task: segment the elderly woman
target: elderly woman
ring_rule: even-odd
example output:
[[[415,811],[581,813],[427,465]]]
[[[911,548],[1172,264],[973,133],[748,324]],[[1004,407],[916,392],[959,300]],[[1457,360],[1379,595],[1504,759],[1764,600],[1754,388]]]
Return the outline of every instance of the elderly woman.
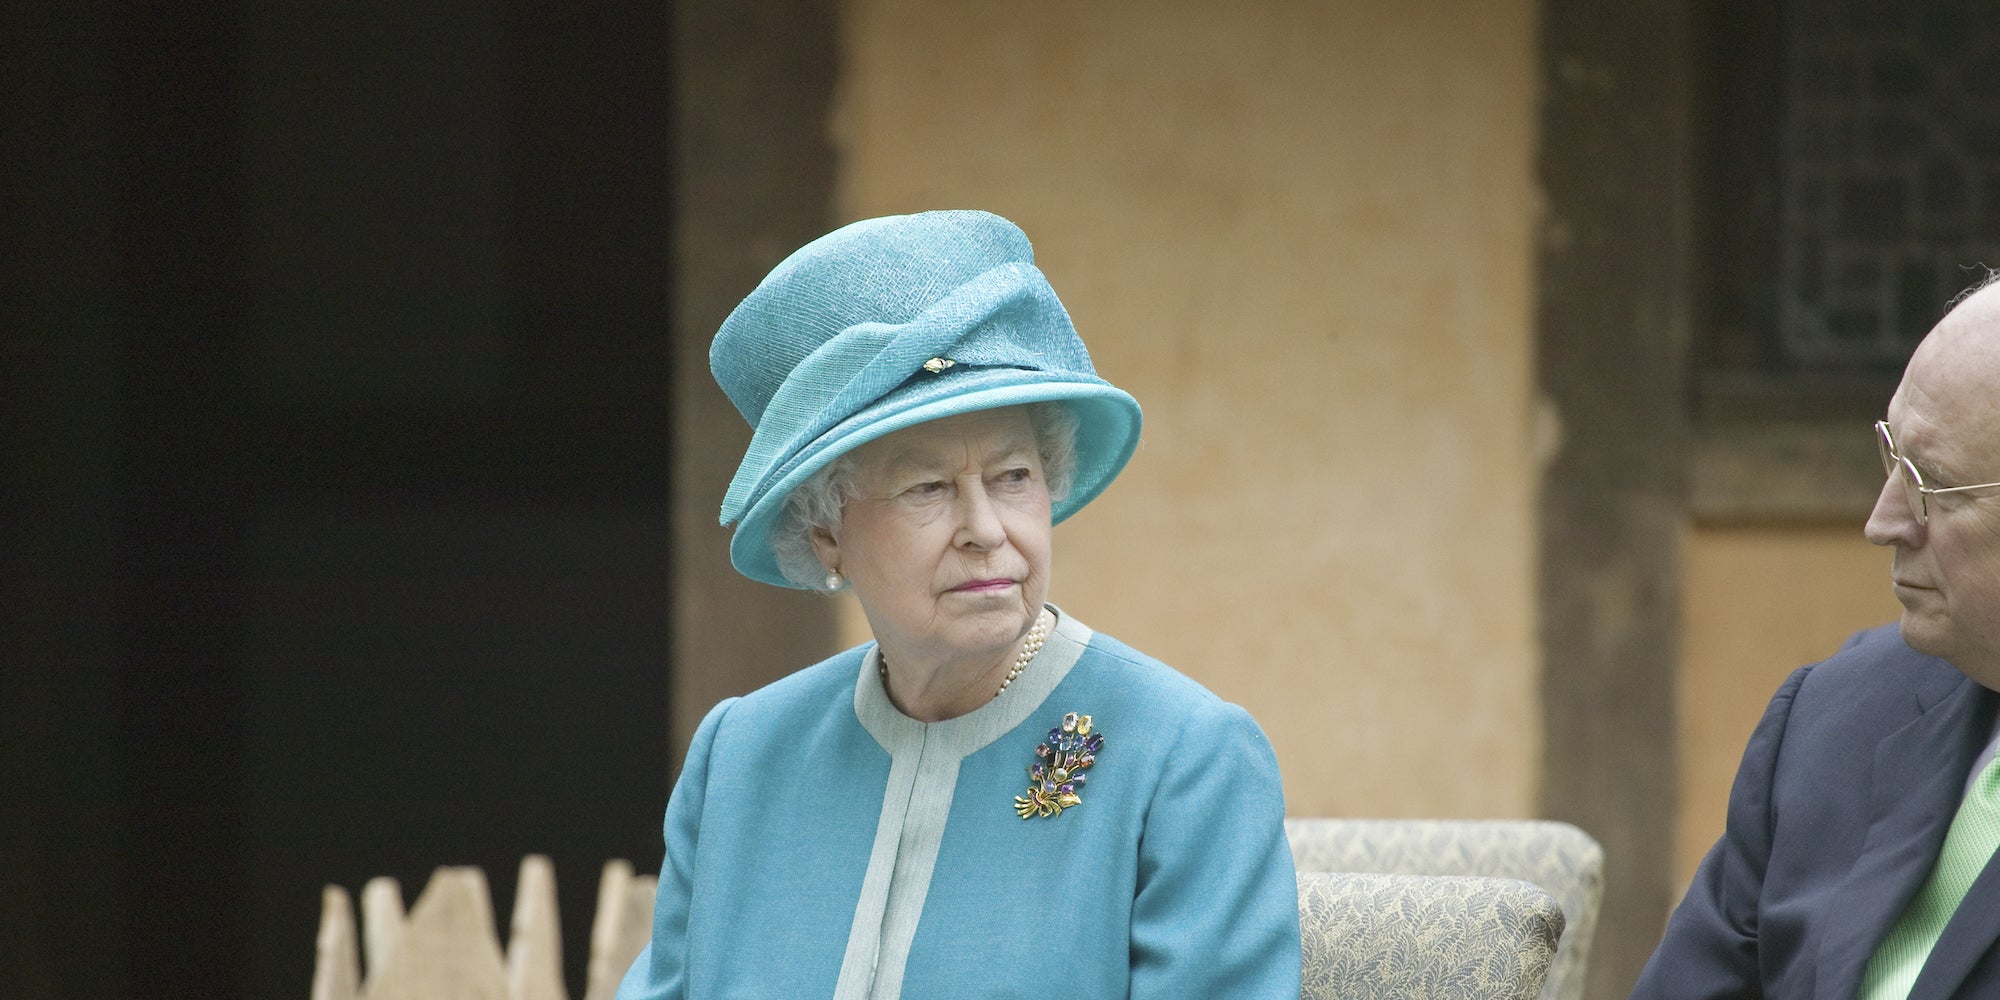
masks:
[[[991,213],[934,212],[855,223],[809,244],[780,264],[728,318],[712,345],[711,370],[755,432],[721,509],[737,569],[777,586],[854,592],[875,639],[717,707],[701,722],[669,803],[652,941],[623,980],[620,998],[1297,997],[1300,977],[1296,893],[1274,753],[1252,718],[1175,671],[1051,606],[1052,528],[1105,489],[1137,447],[1140,409],[1130,396],[1100,378],[1018,228]]]

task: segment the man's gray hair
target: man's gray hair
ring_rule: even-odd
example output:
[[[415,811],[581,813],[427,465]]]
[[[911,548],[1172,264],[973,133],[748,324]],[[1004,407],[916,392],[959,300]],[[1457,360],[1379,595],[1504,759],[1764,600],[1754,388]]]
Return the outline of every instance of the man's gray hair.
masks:
[[[1976,269],[1985,273],[1947,302],[1944,312],[1948,314],[1964,301],[1983,289],[2000,282],[2000,270],[1983,264],[1965,268],[1968,271]]]
[[[802,587],[829,593],[825,583],[826,572],[812,544],[813,529],[838,530],[844,506],[855,494],[853,451],[848,451],[793,490],[769,535],[775,559],[785,578]],[[1051,502],[1066,498],[1074,480],[1077,460],[1076,443],[1079,421],[1070,408],[1059,402],[1040,402],[1026,405]]]

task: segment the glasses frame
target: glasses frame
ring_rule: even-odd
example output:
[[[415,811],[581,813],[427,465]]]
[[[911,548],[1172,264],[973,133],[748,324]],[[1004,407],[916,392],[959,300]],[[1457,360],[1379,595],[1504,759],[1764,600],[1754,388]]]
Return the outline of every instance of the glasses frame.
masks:
[[[1925,484],[1921,473],[1910,460],[1901,454],[1897,448],[1886,420],[1879,420],[1874,423],[1878,447],[1886,475],[1893,479],[1900,476],[1908,504],[1919,525],[1928,526],[1928,497],[1932,495],[2000,487],[2000,482],[1951,487],[1932,487]]]

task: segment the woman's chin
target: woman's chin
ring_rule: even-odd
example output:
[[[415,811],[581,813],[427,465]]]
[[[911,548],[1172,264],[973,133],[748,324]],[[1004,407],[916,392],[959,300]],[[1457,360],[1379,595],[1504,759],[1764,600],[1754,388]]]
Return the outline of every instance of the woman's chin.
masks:
[[[956,621],[950,630],[952,643],[965,653],[985,652],[1014,643],[1033,625],[1034,615],[1026,609],[1017,596],[1011,594],[993,600],[989,609],[966,609],[962,614],[952,616]]]

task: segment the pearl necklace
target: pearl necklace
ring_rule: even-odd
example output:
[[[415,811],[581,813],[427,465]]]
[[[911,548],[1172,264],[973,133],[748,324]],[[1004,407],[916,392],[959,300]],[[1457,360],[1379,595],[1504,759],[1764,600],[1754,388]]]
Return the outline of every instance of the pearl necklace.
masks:
[[[993,696],[996,700],[1021,674],[1042,648],[1053,623],[1053,615],[1044,608],[1027,634],[1020,653]],[[885,657],[881,655],[878,647],[878,672],[886,690],[888,680],[888,670]]]

